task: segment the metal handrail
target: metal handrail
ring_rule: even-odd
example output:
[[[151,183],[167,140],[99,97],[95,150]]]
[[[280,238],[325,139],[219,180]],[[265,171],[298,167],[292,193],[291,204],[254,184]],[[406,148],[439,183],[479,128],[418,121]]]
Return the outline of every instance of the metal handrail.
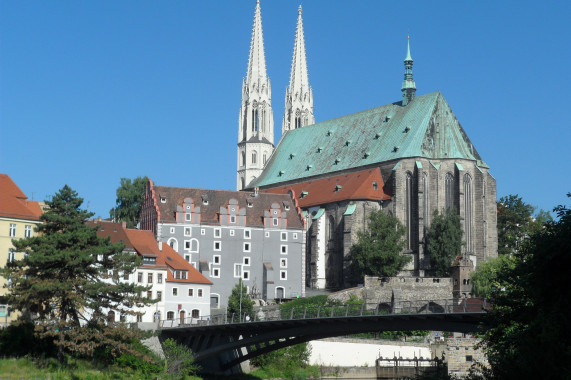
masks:
[[[397,301],[392,303],[390,312],[380,311],[380,304],[363,303],[357,304],[297,307],[279,309],[265,313],[263,319],[258,318],[258,313],[254,313],[252,318],[248,319],[249,315],[245,313],[238,315],[233,314],[229,317],[225,314],[217,314],[205,316],[169,319],[160,321],[159,327],[165,328],[220,325],[287,320],[316,319],[343,317],[353,317],[376,316],[386,314],[394,315],[409,314],[429,314],[433,313],[446,314],[455,314],[481,311],[486,312],[489,305],[487,299],[475,298],[466,299],[418,300]],[[470,305],[468,300],[475,300]]]

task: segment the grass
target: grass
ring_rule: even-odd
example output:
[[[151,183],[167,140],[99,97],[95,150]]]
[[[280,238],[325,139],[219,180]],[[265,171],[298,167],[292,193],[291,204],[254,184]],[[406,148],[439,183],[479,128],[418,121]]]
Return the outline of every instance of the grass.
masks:
[[[0,359],[0,378],[4,380],[14,379],[40,379],[63,380],[73,379],[74,380],[85,380],[108,379],[118,380],[129,379],[149,379],[156,378],[156,376],[146,375],[124,367],[114,367],[116,366],[103,367],[84,360],[70,359],[66,366],[61,366],[53,359],[39,359],[20,358],[16,359]]]
[[[286,379],[316,379],[320,378],[320,370],[319,366],[308,366],[304,368],[299,367],[291,370],[284,370],[269,366],[271,367],[259,368],[249,373],[250,376],[255,377],[261,379],[275,379],[279,378]]]

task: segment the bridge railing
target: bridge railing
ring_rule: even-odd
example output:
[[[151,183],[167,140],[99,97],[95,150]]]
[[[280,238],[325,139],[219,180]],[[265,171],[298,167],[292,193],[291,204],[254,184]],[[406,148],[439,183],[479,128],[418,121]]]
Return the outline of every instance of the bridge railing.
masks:
[[[462,299],[426,300],[397,301],[390,304],[366,303],[342,305],[332,305],[309,307],[283,307],[279,309],[264,312],[260,310],[250,315],[246,313],[229,315],[221,314],[180,319],[161,320],[160,327],[164,328],[220,325],[253,322],[325,318],[346,317],[355,317],[404,314],[459,313],[488,311],[490,306],[486,299],[480,298]]]

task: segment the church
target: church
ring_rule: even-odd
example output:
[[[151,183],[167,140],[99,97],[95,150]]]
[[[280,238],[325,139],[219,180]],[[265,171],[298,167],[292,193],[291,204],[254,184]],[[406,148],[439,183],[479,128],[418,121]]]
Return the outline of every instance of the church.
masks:
[[[422,277],[430,276],[430,262],[424,251],[426,236],[434,211],[452,207],[459,213],[464,233],[463,256],[475,266],[497,255],[496,207],[496,181],[452,111],[444,96],[438,91],[417,96],[409,39],[407,45],[400,99],[388,104],[331,120],[316,123],[313,111],[313,94],[308,79],[301,5],[299,9],[289,87],[286,89],[281,141],[274,147],[270,81],[266,69],[260,4],[258,0],[256,5],[247,73],[243,83],[239,123],[237,189],[291,195],[303,212],[307,225],[306,284],[313,288],[342,289],[362,283],[363,279],[354,278],[351,272],[350,248],[357,240],[357,232],[365,228],[369,213],[379,209],[398,218],[406,227],[406,250],[401,254],[410,256],[411,260],[402,275]]]

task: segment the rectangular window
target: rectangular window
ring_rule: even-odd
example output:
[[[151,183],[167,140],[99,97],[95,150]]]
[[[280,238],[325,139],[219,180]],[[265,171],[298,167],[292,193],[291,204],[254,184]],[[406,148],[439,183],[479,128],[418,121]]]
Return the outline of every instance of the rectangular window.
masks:
[[[26,238],[31,237],[32,227],[31,225],[26,225],[25,228],[25,236]]]
[[[172,295],[174,296],[178,296],[178,287],[177,289],[176,287],[172,289]]]
[[[220,278],[220,268],[213,268],[212,273],[212,277],[215,278]]]
[[[175,233],[175,227],[170,227],[170,233],[173,234]]]
[[[124,272],[123,279],[127,281],[128,279],[129,281],[129,274],[128,272]]]
[[[281,254],[287,254],[288,252],[288,246],[286,245],[281,245]]]
[[[235,236],[235,231],[234,230],[230,230],[230,236]]]
[[[191,228],[189,227],[185,227],[184,231],[184,235],[187,236],[191,236]]]
[[[270,237],[270,232],[268,231],[266,232],[265,233],[265,237],[268,238]]]
[[[236,222],[236,216],[232,215],[230,218],[230,223],[235,224]]]
[[[156,294],[157,298],[156,296],[157,300],[162,301],[162,291],[157,291]]]
[[[249,280],[249,271],[243,271],[243,279],[245,280]]]
[[[163,275],[162,273],[158,273],[157,276],[157,283],[159,283],[159,284],[163,282]]]
[[[141,314],[137,314],[137,322],[142,322],[143,320],[143,315]]]
[[[198,289],[198,297],[203,297],[203,291],[202,289]]]
[[[250,264],[250,257],[244,257],[243,260],[243,265],[245,266],[249,266]]]
[[[141,283],[143,282],[143,274],[142,272],[138,272],[138,282]]]
[[[244,238],[246,239],[250,239],[251,237],[251,230],[249,229],[245,229],[244,232]]]
[[[281,232],[281,241],[287,241],[287,232]]]
[[[214,231],[214,237],[215,237],[219,238],[221,235],[221,229],[219,228],[215,228]]]
[[[286,258],[282,258],[281,260],[280,258],[280,268],[287,268],[287,260]]]
[[[188,289],[188,293],[189,297],[193,297],[194,295],[193,289],[191,288],[192,289]]]
[[[243,252],[248,252],[252,251],[250,249],[251,247],[249,242],[245,242],[243,246]]]
[[[185,216],[185,220],[187,221],[191,221],[191,215],[190,213],[186,213]]]
[[[281,270],[280,273],[280,279],[283,280],[287,280],[287,271],[285,270]]]
[[[203,227],[201,230],[201,235],[205,235],[205,230]]]
[[[297,233],[293,233],[293,238],[295,241],[298,237],[298,234]]]
[[[242,277],[242,264],[234,264],[234,278],[238,278]]]
[[[214,251],[221,251],[221,242],[217,241],[215,241],[214,244]]]
[[[15,252],[11,249],[9,249],[8,252],[8,262],[14,262],[15,260]]]
[[[273,218],[272,220],[273,226],[278,226],[278,220],[277,218]]]
[[[185,240],[184,243],[185,250],[190,250],[191,248],[191,241],[189,240]]]
[[[213,263],[216,264],[220,264],[221,262],[221,256],[219,255],[214,255],[213,258]]]
[[[147,297],[148,299],[152,299],[152,291],[147,291]]]
[[[153,275],[152,273],[148,273],[148,283],[152,283],[153,281]]]
[[[16,224],[10,224],[9,229],[9,236],[11,237],[15,237],[16,235]]]
[[[191,255],[185,255],[184,257],[187,262],[191,262]]]

